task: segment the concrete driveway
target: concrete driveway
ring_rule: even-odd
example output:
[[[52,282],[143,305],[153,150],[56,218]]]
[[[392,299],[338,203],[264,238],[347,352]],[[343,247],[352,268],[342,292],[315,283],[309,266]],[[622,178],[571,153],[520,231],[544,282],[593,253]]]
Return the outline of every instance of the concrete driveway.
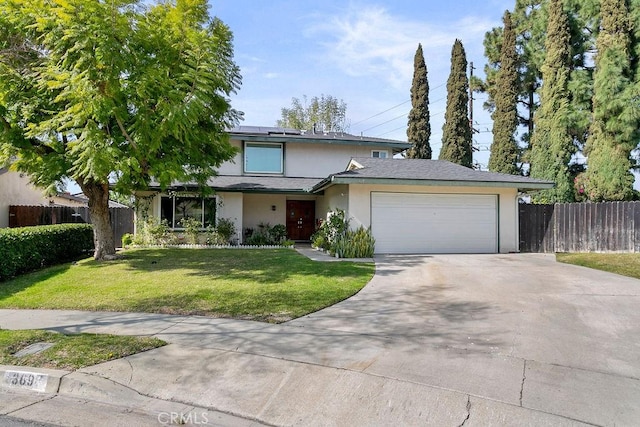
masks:
[[[552,255],[488,255],[389,256],[376,258],[376,276],[359,294],[332,307],[280,325],[226,319],[129,313],[103,313],[0,310],[0,327],[9,328],[41,327],[69,332],[102,332],[155,335],[172,343],[166,347],[62,375],[56,397],[23,401],[0,395],[13,410],[3,413],[20,418],[64,424],[68,419],[86,419],[86,413],[64,414],[51,407],[75,399],[84,405],[64,406],[67,411],[89,411],[108,426],[126,417],[128,425],[148,425],[158,407],[166,411],[205,411],[221,425],[452,425],[637,425],[640,415],[640,281],[593,270],[556,263]],[[125,408],[115,416],[114,407]]]
[[[594,270],[558,263],[552,255],[526,254],[493,255],[386,256],[378,258],[376,276],[357,296],[314,314],[292,321],[289,325],[317,328],[390,338],[394,345],[365,362],[364,372],[395,377],[462,392],[598,425],[638,425],[640,417],[640,281]]]

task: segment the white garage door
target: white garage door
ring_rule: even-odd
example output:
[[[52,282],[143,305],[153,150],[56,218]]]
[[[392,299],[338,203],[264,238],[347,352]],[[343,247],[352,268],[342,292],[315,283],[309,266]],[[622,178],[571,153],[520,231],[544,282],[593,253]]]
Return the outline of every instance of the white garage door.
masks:
[[[376,253],[497,253],[497,196],[493,195],[427,194],[403,193],[381,193],[373,192],[371,196],[371,210],[372,232],[375,239]]]

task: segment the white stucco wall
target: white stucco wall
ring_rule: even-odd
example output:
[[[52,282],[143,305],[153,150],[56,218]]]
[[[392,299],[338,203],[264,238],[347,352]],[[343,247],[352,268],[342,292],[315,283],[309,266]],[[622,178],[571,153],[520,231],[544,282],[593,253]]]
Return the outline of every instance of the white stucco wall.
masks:
[[[499,253],[505,253],[519,251],[517,190],[510,188],[464,187],[431,187],[409,186],[379,185],[363,185],[350,185],[348,196],[349,217],[351,218],[351,225],[354,229],[360,225],[368,228],[371,224],[371,191],[437,194],[498,194],[498,213]]]
[[[337,209],[341,209],[347,212],[349,208],[349,187],[346,185],[335,185],[325,190],[324,196],[318,198],[316,205],[316,215],[317,219],[326,220],[328,213]]]
[[[356,157],[371,157],[373,148],[368,146],[335,145],[310,143],[294,143],[286,142],[284,146],[284,175],[291,177],[303,177],[324,178],[331,174],[345,170],[351,158]],[[244,142],[240,140],[230,140],[231,144],[240,150],[233,160],[223,163],[218,170],[219,175],[243,175],[243,148]],[[389,157],[392,153],[388,148]]]
[[[28,176],[14,171],[6,171],[0,174],[0,228],[5,228],[9,226],[9,206],[13,205],[36,206],[47,206],[51,205],[58,206],[84,206],[84,203],[71,200],[55,196],[49,197],[45,196],[43,189],[37,188],[30,184]]]
[[[243,228],[256,228],[259,223],[268,223],[272,226],[278,224],[286,225],[286,195],[244,194],[243,203]],[[275,206],[275,212],[271,207]]]
[[[231,140],[230,143],[239,150],[238,152],[232,161],[225,162],[218,169],[218,175],[242,175],[243,168],[242,155],[242,142],[238,140]]]
[[[371,147],[338,145],[316,144],[287,143],[285,147],[285,172],[286,176],[299,177],[316,177],[323,178],[338,172],[344,171],[352,157],[371,157]]]
[[[243,193],[224,193],[216,193],[219,199],[217,215],[217,219],[223,218],[231,220],[235,224],[236,232],[236,237],[239,242],[242,241],[243,223]]]

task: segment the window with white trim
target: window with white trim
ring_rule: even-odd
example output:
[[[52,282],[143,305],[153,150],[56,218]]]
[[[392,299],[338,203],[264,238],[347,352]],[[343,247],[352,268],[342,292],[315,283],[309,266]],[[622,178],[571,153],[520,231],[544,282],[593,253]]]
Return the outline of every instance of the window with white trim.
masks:
[[[372,158],[388,158],[388,151],[386,150],[372,150],[371,155]]]
[[[194,196],[177,196],[168,195],[161,197],[161,220],[166,220],[168,224],[171,228],[182,228],[180,222],[184,218],[193,218],[200,221],[203,229],[211,225],[215,225],[216,211],[216,198],[212,197],[206,198]]]
[[[284,172],[283,163],[283,144],[279,143],[252,143],[246,142],[244,148],[244,171],[250,173],[266,173],[281,174]]]

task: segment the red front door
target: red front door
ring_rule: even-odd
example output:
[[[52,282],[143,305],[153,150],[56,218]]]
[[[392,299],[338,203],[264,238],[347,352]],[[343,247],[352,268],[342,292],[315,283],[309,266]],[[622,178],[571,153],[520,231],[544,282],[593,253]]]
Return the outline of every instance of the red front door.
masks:
[[[291,200],[287,202],[287,238],[294,241],[309,240],[315,229],[315,201],[297,201]]]

